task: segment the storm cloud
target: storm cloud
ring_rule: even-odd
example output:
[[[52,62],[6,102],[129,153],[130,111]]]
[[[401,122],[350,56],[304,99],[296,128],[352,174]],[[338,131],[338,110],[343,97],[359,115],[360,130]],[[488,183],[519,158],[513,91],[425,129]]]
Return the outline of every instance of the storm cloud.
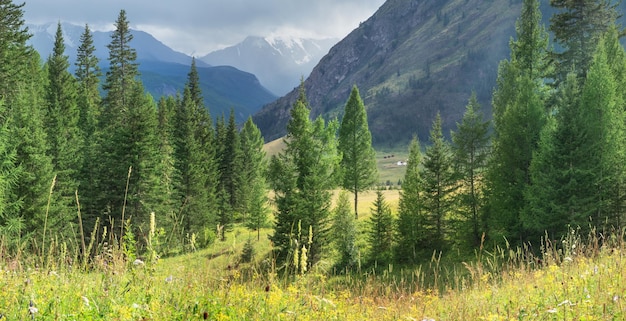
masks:
[[[24,9],[26,22],[36,24],[60,21],[83,25],[88,23],[93,30],[113,30],[113,24],[121,9],[125,9],[131,28],[148,32],[167,45],[174,49],[190,55],[201,56],[211,51],[238,43],[248,36],[294,36],[312,38],[342,38],[373,14],[385,0],[193,0],[164,1],[144,0],[27,0]]]

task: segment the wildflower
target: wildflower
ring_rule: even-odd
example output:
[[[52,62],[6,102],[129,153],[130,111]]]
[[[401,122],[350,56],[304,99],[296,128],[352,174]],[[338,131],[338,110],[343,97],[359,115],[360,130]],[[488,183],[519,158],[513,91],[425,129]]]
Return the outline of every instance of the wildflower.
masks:
[[[203,314],[203,318],[204,320],[208,319],[209,314],[207,314],[209,313],[205,311]]]
[[[34,304],[32,300],[30,300],[29,307],[29,312],[34,318],[34,313],[35,315],[38,311],[38,308],[34,306]]]
[[[613,301],[616,302],[619,300],[619,296],[618,295],[614,295],[613,297]]]
[[[266,285],[265,288],[265,292],[269,292],[270,290],[270,285]]]
[[[546,311],[549,313],[556,313],[559,311],[555,308],[553,308]]]
[[[172,275],[168,275],[170,276],[166,277],[165,282],[168,283],[169,283],[173,281],[173,277]]]
[[[135,259],[133,263],[133,265],[138,266],[143,266],[145,264],[142,260],[138,259]]]

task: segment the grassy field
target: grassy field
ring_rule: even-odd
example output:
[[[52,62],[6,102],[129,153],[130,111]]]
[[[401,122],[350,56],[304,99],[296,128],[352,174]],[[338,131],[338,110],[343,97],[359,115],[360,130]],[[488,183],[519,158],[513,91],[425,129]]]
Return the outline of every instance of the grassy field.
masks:
[[[398,162],[406,162],[408,159],[408,148],[407,150],[377,151],[376,157],[378,172],[379,174],[378,185],[388,186],[388,182],[392,188],[398,188],[398,182],[403,179],[406,168],[406,166],[398,165]],[[279,153],[284,149],[285,145],[282,138],[280,138],[264,145],[264,150],[269,158],[270,157]]]
[[[381,272],[366,271],[352,276],[335,276],[324,269],[327,265],[324,261],[304,276],[284,278],[266,257],[269,246],[266,236],[269,230],[263,230],[261,240],[253,243],[257,254],[254,263],[239,263],[243,242],[256,235],[239,228],[228,234],[227,242],[219,242],[204,250],[144,264],[127,264],[113,253],[107,263],[87,272],[81,270],[67,262],[50,257],[44,265],[21,265],[5,258],[0,262],[0,320],[300,320],[621,320],[625,319],[626,271],[623,243],[605,241],[602,247],[595,240],[584,244],[574,236],[558,250],[549,247],[541,261],[504,249],[495,252],[479,251],[475,261],[454,267],[442,265],[435,259],[428,265],[409,271],[393,271],[392,265]]]

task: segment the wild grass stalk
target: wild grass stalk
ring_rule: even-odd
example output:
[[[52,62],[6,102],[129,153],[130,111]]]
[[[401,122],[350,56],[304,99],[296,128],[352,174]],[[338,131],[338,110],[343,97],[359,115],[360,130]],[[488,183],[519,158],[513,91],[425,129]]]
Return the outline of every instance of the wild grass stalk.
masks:
[[[52,181],[49,191],[45,215],[44,222],[42,237],[42,247],[41,256],[42,260],[44,259],[45,249],[46,235],[46,231],[49,212],[53,191],[56,181],[57,175],[56,177],[56,173]],[[42,261],[42,266],[46,263]]]

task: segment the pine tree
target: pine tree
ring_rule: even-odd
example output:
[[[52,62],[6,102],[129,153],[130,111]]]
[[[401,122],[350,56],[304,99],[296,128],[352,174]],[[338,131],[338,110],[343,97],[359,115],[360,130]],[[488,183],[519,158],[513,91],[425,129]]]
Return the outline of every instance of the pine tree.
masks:
[[[13,97],[17,94],[20,83],[29,78],[28,67],[25,61],[32,59],[35,53],[32,47],[27,46],[26,42],[30,39],[31,35],[28,31],[23,18],[24,13],[23,10],[25,3],[19,4],[14,4],[12,0],[0,0],[0,32],[0,54],[0,94],[0,98],[5,99],[5,103],[10,103]]]
[[[554,42],[563,48],[562,52],[554,53],[558,64],[557,69],[560,73],[559,78],[564,79],[566,74],[573,70],[583,81],[591,62],[594,51],[601,36],[611,27],[616,24],[618,15],[616,2],[608,0],[551,0],[549,4],[560,10],[551,17],[550,30],[554,33]]]
[[[355,217],[358,218],[358,193],[365,190],[374,184],[377,180],[377,169],[376,165],[375,152],[372,146],[371,134],[368,127],[367,118],[365,107],[360,97],[358,89],[355,84],[352,89],[350,96],[346,104],[344,113],[339,130],[339,149],[343,157],[341,163],[343,171],[343,176],[342,187],[352,192],[354,196],[354,207]]]
[[[400,195],[397,226],[397,233],[396,260],[402,263],[415,263],[425,254],[431,254],[421,252],[425,241],[425,226],[424,192],[424,183],[421,172],[422,158],[419,141],[414,136],[409,147],[409,157]]]
[[[280,262],[284,262],[289,257],[293,255],[295,249],[305,245],[308,251],[308,265],[314,265],[321,257],[323,247],[329,243],[327,236],[330,210],[331,190],[337,185],[333,178],[339,161],[337,154],[336,132],[338,126],[336,121],[330,121],[327,126],[322,118],[317,118],[313,123],[309,119],[310,109],[305,105],[306,99],[302,85],[300,91],[300,97],[293,106],[285,140],[286,148],[277,156],[272,157],[269,170],[271,187],[275,192],[275,203],[277,208],[274,234],[269,237],[274,245],[277,256]],[[296,226],[301,226],[303,230],[299,234]]]
[[[334,246],[339,254],[339,259],[335,266],[339,269],[353,268],[357,263],[359,251],[356,244],[357,232],[356,220],[351,210],[351,205],[347,193],[342,191],[339,195],[336,205],[333,211],[331,234]]]
[[[61,26],[58,22],[53,51],[47,60],[48,74],[48,80],[46,88],[47,112],[45,120],[45,126],[50,147],[49,153],[51,157],[56,175],[55,191],[60,195],[60,204],[55,204],[56,211],[64,212],[62,216],[69,216],[75,213],[76,204],[75,197],[75,192],[78,188],[80,171],[83,164],[83,136],[79,127],[80,114],[77,103],[76,81],[69,71],[69,58],[64,54],[65,48]]]
[[[370,260],[375,264],[383,265],[391,262],[393,257],[394,227],[393,217],[390,209],[381,190],[377,190],[377,197],[371,210],[371,214],[369,222],[369,226],[368,239],[370,247]]]
[[[453,150],[456,171],[461,182],[461,187],[458,195],[459,201],[459,210],[464,220],[462,229],[469,237],[469,241],[475,246],[479,245],[484,226],[481,215],[484,201],[481,186],[481,181],[486,168],[489,149],[489,121],[484,121],[475,93],[472,93],[461,123],[457,123],[457,132],[452,132]]]
[[[424,207],[426,220],[424,225],[427,238],[429,244],[424,244],[428,249],[441,250],[445,248],[446,238],[452,228],[451,219],[451,214],[454,204],[452,196],[457,188],[452,165],[452,156],[449,144],[445,140],[442,133],[441,124],[441,118],[438,113],[430,134],[430,145],[426,149],[423,161],[424,171],[423,170],[424,188]]]

